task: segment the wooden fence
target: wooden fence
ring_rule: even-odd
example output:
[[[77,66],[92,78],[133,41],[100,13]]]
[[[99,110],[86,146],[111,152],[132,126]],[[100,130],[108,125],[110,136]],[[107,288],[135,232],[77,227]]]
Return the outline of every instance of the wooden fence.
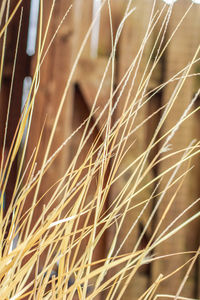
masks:
[[[146,65],[153,66],[153,60],[148,62],[149,57],[158,36],[163,48],[169,37],[173,37],[148,82],[147,91],[151,91],[157,86],[167,81],[180,71],[191,61],[200,42],[200,6],[194,4],[190,9],[185,19],[177,29],[177,25],[191,4],[191,1],[183,0],[174,4],[172,11],[160,0],[137,0],[132,2],[136,10],[127,18],[117,46],[117,53],[115,59],[115,65],[116,71],[113,86],[117,86],[137,55],[146,34],[154,3],[154,14],[158,11],[154,22],[161,11],[162,13],[151,34],[142,53],[142,60],[138,57],[130,79],[127,83],[127,88],[124,92],[123,97],[127,97],[127,89],[132,86],[134,74],[137,70],[133,89],[130,99],[140,94],[139,88]],[[30,135],[31,139],[28,145],[28,156],[30,156],[39,138],[45,117],[47,116],[38,161],[40,167],[62,93],[80,47],[94,17],[94,0],[61,0],[56,2],[46,44],[50,42],[64,15],[72,3],[72,8],[63,22],[41,68],[40,83],[34,110]],[[56,150],[69,134],[81,124],[89,114],[91,108],[112,49],[111,31],[108,1],[107,1],[96,19],[96,23],[82,53],[68,93],[56,130],[55,137],[51,153]],[[28,56],[26,52],[27,31],[30,6],[29,1],[23,1],[23,10],[22,29],[19,47],[11,105],[10,122],[8,126],[8,136],[6,146],[8,150],[20,115],[23,80],[27,76],[31,76],[37,59],[36,55]],[[179,255],[170,258],[170,264],[168,259],[160,259],[142,269],[131,281],[125,292],[123,299],[138,299],[141,294],[160,273],[167,275],[184,263],[189,256]],[[174,164],[184,155],[178,150],[186,148],[193,139],[199,139],[199,111],[191,117],[185,121],[170,142],[173,152],[178,152],[153,167],[144,180],[143,185]],[[189,205],[200,195],[199,182],[199,156],[190,163],[195,167],[186,175],[170,210],[163,222],[161,230],[167,226]],[[12,22],[8,34],[8,38],[3,77],[3,83],[1,91],[0,116],[2,124],[0,134],[2,148],[3,132],[5,121],[12,71],[13,56],[20,14],[20,10]],[[154,255],[158,256],[170,253],[197,250],[199,243],[199,221],[196,221],[156,248]],[[199,80],[191,76],[185,82],[177,96],[177,99],[164,124],[161,134],[164,134],[173,127],[184,111],[199,88]],[[137,146],[128,151],[119,171],[124,169],[145,150],[156,129],[161,117],[161,112],[139,129],[135,135],[131,137],[128,146],[136,140]],[[62,176],[73,154],[77,148],[82,134],[80,130],[79,134],[54,162],[47,174],[40,190],[40,196],[54,183],[55,179]],[[140,110],[134,126],[140,123],[163,105],[167,105],[176,87],[177,81],[171,81],[145,105]],[[140,232],[144,229],[150,215],[156,204],[156,196],[153,205],[145,211],[139,223],[127,240],[123,248],[123,253],[131,252],[135,245]],[[150,237],[164,210],[172,198],[180,183],[179,181],[168,189],[152,223],[145,234],[142,243],[146,244]],[[196,298],[200,297],[200,269],[198,263],[193,269],[182,294],[185,297]],[[173,276],[169,277],[161,286],[159,290],[161,294],[176,294],[182,279],[187,270],[187,266]],[[123,16],[128,1],[120,0],[111,1],[112,29],[115,36]],[[104,85],[97,102],[98,110],[95,114],[93,120],[97,119],[110,96],[111,76],[111,70],[109,70],[104,81]],[[124,223],[117,244],[121,245],[130,228],[140,212],[140,208],[129,211]],[[118,183],[114,185],[108,198],[107,207],[119,193],[122,186],[128,181],[136,166],[134,165],[123,175]],[[101,257],[104,250],[113,238],[115,228],[111,228],[100,245],[96,257]],[[158,182],[156,182],[139,194],[134,201],[150,198]],[[106,118],[105,113],[97,125],[94,134],[87,143],[85,154],[101,128]],[[11,196],[17,168],[13,168],[12,174],[7,192],[7,207]],[[44,1],[44,27],[47,23],[52,1]],[[122,113],[124,101],[120,101],[112,121],[114,123]],[[164,190],[173,171],[163,177],[159,187],[160,191]],[[189,167],[187,162],[176,174],[176,179]],[[45,197],[36,209],[35,218],[47,200]],[[198,73],[198,64],[195,64],[190,73]],[[155,48],[153,57],[156,59],[158,48]],[[151,160],[158,149],[155,149],[150,156]],[[165,17],[167,26],[162,27]],[[94,184],[90,189],[96,189]],[[28,204],[23,209],[28,210]],[[142,167],[147,170],[148,165]]]

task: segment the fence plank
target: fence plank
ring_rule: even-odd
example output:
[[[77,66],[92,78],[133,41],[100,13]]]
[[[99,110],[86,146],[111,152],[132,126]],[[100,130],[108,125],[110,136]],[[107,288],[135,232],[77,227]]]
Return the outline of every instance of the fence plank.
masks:
[[[80,58],[74,80],[76,84],[74,99],[72,127],[74,129],[78,127],[88,116],[93,106],[94,101],[108,61],[106,57],[98,57],[98,46],[97,49],[97,57],[92,57],[91,52],[91,34],[85,46]],[[80,48],[81,44],[85,37],[92,22],[93,17],[92,13],[93,1],[89,0],[83,2],[78,0],[75,3],[74,32],[75,30],[74,47],[73,51],[77,53]],[[108,99],[110,90],[110,70],[106,76],[106,77],[96,103],[95,108],[98,108],[90,122],[89,130],[99,116]],[[100,130],[105,123],[107,114],[106,111],[97,124],[85,146],[82,150],[79,156],[76,168],[80,167],[86,156],[92,144],[95,140]],[[93,261],[95,261],[105,257],[105,236],[103,236],[95,249],[93,255]],[[73,154],[77,151],[84,129],[83,127],[78,133],[75,138],[72,139],[71,152]],[[87,197],[87,204],[92,200],[96,192],[96,183],[98,179],[98,174],[91,183],[89,189]],[[81,245],[81,249],[85,249],[88,243],[88,239],[85,239]],[[83,226],[85,219],[84,216],[80,221],[80,228]],[[93,284],[95,284],[95,279],[92,279],[90,283],[93,289]],[[100,294],[94,298],[97,300],[101,298]],[[86,168],[81,176],[87,173],[87,168]],[[92,213],[91,218],[94,218],[94,213]],[[95,160],[96,154],[93,159]],[[104,211],[103,207],[102,214]]]
[[[49,50],[40,70],[40,86],[36,98],[33,114],[29,140],[27,150],[27,162],[33,150],[37,144],[45,118],[46,120],[39,152],[37,159],[37,170],[41,168],[47,146],[52,129],[58,107],[71,69],[72,41],[72,27],[73,23],[72,14],[69,14],[62,25],[62,30],[59,31],[54,41]],[[50,155],[60,146],[69,135],[71,131],[72,109],[72,104],[73,88],[71,83],[56,129],[52,145],[50,151]],[[41,184],[38,197],[42,197],[51,186],[59,179],[63,176],[68,165],[69,155],[69,148],[67,145],[54,161],[51,166],[45,174]],[[46,49],[59,24],[72,1],[69,0],[56,2],[51,25],[48,34],[46,44]],[[53,188],[51,192],[46,194],[41,200],[40,205],[36,206],[34,211],[32,224],[34,224],[41,213],[43,206],[47,204],[53,191]],[[45,2],[45,7],[43,21],[44,29],[47,24],[51,5],[50,2]],[[39,270],[41,270],[46,257],[47,251],[43,251],[40,262]],[[28,210],[31,204],[30,198],[28,197],[23,209],[24,214]],[[33,60],[32,67],[33,71],[36,59],[36,55]],[[56,200],[52,209],[59,203],[59,199]],[[33,194],[29,196],[32,198]]]
[[[124,26],[120,40],[117,65],[118,75],[117,82],[119,83],[133,61],[136,58],[146,32],[149,21],[152,5],[151,1],[147,1],[135,1],[134,5],[137,9],[128,18]],[[139,124],[144,121],[147,116],[147,105],[141,108],[140,106],[145,100],[143,93],[139,89],[145,67],[148,57],[148,49],[149,45],[147,44],[142,54],[142,58],[141,63],[139,57],[136,59],[136,63],[129,80],[118,105],[115,116],[116,120],[122,115],[126,99],[127,99],[128,93],[132,86],[132,81],[134,81],[133,87],[127,105],[127,109],[135,100],[135,105],[132,111],[136,110],[139,106],[140,108],[136,117],[131,117],[127,127],[126,133],[131,129],[135,128]],[[120,172],[129,166],[146,148],[146,127],[142,125],[129,139],[126,145],[126,149],[132,142],[136,142],[127,153],[119,168],[119,172]],[[123,299],[137,299],[145,290],[148,284],[148,278],[146,274],[147,270],[144,269],[133,278],[125,292]],[[140,232],[139,222],[143,229],[150,210],[147,208],[137,225],[128,237],[120,253],[128,253],[134,250]],[[120,232],[118,238],[116,248],[119,247],[127,236],[129,230],[138,216],[142,208],[134,208],[128,212],[125,218]],[[111,203],[119,194],[137,167],[137,163],[127,171],[120,180],[119,179],[115,185],[114,183],[111,194]],[[129,208],[133,206],[141,201],[149,198],[152,191],[150,187],[133,199],[129,204]],[[151,171],[141,182],[140,187],[152,177]],[[139,169],[131,184],[127,194],[133,186],[140,172]],[[110,231],[110,240],[112,240],[115,234],[116,229],[113,226]],[[122,131],[120,132],[118,141],[119,143]]]
[[[165,80],[168,80],[190,62],[200,41],[198,36],[199,28],[198,20],[200,11],[198,7],[194,6],[189,13],[175,35],[168,48],[165,60]],[[174,236],[156,248],[157,255],[161,255],[183,251],[194,250],[197,248],[197,237],[194,232],[192,234],[192,225]],[[194,92],[192,79],[187,79],[178,95],[172,109],[167,117],[163,128],[162,135],[175,125],[191,101]],[[193,180],[188,178],[193,178],[193,173],[190,173],[185,179],[167,216],[164,220],[160,230],[162,230],[168,225],[189,205],[195,200],[191,191],[191,183]],[[172,145],[172,151],[167,152],[168,154],[187,147],[194,137],[193,131],[194,121],[192,117],[184,122],[169,143]],[[170,264],[167,258],[159,261],[155,263],[153,273],[156,278],[160,273],[167,275],[185,262],[188,257],[180,255],[170,258]],[[186,271],[183,269],[175,275],[162,284],[159,290],[160,293],[175,295]],[[191,1],[183,1],[174,5],[172,14],[168,28],[168,37],[170,37],[173,31],[189,5]],[[167,191],[160,206],[157,217],[159,222],[162,214],[175,193],[180,181]],[[167,169],[181,159],[182,153],[163,160],[160,164],[160,173]],[[175,89],[177,82],[172,82],[164,90],[163,99],[163,103],[167,104]],[[189,280],[186,285],[184,290],[180,295],[187,297],[194,297],[194,281]],[[162,192],[167,185],[167,183],[173,171],[162,179],[160,188]],[[179,176],[190,167],[190,163],[187,162],[182,165],[175,178]],[[191,243],[187,242],[188,232],[188,228],[190,232],[190,239]]]

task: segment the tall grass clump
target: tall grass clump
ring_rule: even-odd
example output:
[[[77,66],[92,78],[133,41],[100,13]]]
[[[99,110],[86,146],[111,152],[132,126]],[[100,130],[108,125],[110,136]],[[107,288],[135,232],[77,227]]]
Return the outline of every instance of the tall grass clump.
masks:
[[[48,137],[44,134],[49,114],[44,118],[36,144],[31,148],[31,142],[35,140],[34,131],[37,126],[37,110],[34,109],[40,100],[40,85],[44,75],[42,69],[63,24],[72,15],[78,1],[74,1],[70,7],[66,7],[66,12],[50,39],[47,38],[54,16],[55,1],[53,0],[47,22],[44,22],[46,1],[40,0],[37,49],[34,60],[30,90],[8,150],[6,146],[10,107],[19,99],[12,99],[13,84],[19,79],[15,73],[18,54],[18,45],[22,32],[23,9],[20,17],[12,71],[11,83],[7,101],[7,107],[1,144],[0,185],[1,230],[0,299],[121,299],[133,281],[137,286],[137,277],[141,269],[165,259],[169,263],[178,257],[186,257],[184,263],[174,266],[173,272],[164,274],[159,271],[152,274],[148,284],[139,297],[133,294],[130,299],[192,299],[180,296],[192,269],[199,256],[199,250],[161,253],[156,249],[177,235],[194,221],[199,219],[200,213],[196,208],[199,203],[197,199],[190,201],[167,226],[165,222],[169,215],[179,192],[187,183],[193,168],[193,160],[199,156],[199,140],[191,140],[186,146],[173,150],[171,145],[179,131],[198,111],[199,90],[181,113],[176,111],[177,118],[170,128],[165,125],[177,102],[185,83],[189,79],[198,78],[198,73],[192,71],[199,61],[199,45],[187,64],[170,78],[153,87],[150,83],[177,31],[182,25],[193,6],[192,1],[169,37],[166,32],[174,6],[163,5],[160,10],[155,9],[156,1],[152,1],[152,7],[147,28],[135,58],[129,58],[130,64],[116,84],[116,63],[119,59],[118,47],[125,26],[137,9],[132,0],[123,4],[124,12],[115,33],[112,27],[112,0],[101,0],[100,10],[107,6],[110,23],[111,41],[111,50],[90,111],[80,125],[57,145],[57,131],[60,131],[60,119],[67,102],[71,99],[73,81],[82,55],[95,25],[95,18],[82,40],[78,50],[74,52],[73,61],[60,98],[56,99],[57,109]],[[0,7],[0,31],[1,49],[0,88],[2,88],[5,63],[5,54],[8,50],[6,41],[10,26],[23,1],[16,1],[14,8],[9,10],[10,0],[2,0]],[[172,276],[178,276],[180,270],[182,275],[179,287],[176,292],[159,294],[159,287]],[[170,85],[174,87],[167,101],[147,114],[144,113],[150,102],[157,97]],[[105,80],[109,73],[110,79],[110,92],[103,108],[99,108],[98,101],[101,92],[105,87]],[[10,182],[10,175],[17,159],[17,171],[10,199],[6,197]],[[143,128],[154,128],[141,148],[139,142]],[[77,150],[70,151],[72,142],[78,138]],[[53,174],[53,183],[47,184],[48,174]],[[156,33],[154,44],[150,46],[150,39]],[[173,193],[164,201],[171,188]],[[5,210],[5,199],[10,201]],[[67,157],[68,163],[62,161],[63,157]],[[62,170],[58,173],[58,164]],[[138,235],[136,229],[141,228]]]

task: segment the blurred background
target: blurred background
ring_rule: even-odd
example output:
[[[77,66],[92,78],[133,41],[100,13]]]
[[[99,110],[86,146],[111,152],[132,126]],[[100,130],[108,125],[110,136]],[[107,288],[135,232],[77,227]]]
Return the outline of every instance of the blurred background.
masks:
[[[120,0],[106,1],[100,12],[100,7],[103,1],[97,0],[58,0],[55,4],[49,28],[46,45],[50,43],[56,31],[56,35],[41,66],[40,79],[40,87],[36,96],[29,141],[27,151],[27,162],[36,145],[46,118],[37,167],[41,165],[55,117],[66,83],[78,52],[92,22],[94,23],[77,65],[57,127],[51,153],[55,151],[63,142],[89,115],[112,49],[112,32],[114,37],[123,18],[128,0]],[[130,99],[142,93],[141,84],[145,68],[149,64],[148,73],[169,39],[173,36],[146,83],[146,90],[152,97],[140,110],[135,124],[139,124],[152,114],[157,113],[132,136],[127,147],[136,140],[137,147],[129,150],[120,168],[124,169],[145,150],[153,135],[162,116],[162,106],[166,105],[176,89],[178,80],[170,80],[174,75],[178,78],[184,75],[184,68],[193,58],[200,42],[200,6],[192,3],[188,0],[177,1],[172,9],[160,0],[134,0],[131,5],[136,8],[126,21],[118,42],[114,59],[115,71],[114,81],[111,77],[111,66],[109,68],[97,101],[98,109],[93,116],[90,127],[96,122],[109,97],[112,83],[114,89],[120,82],[135,58],[136,62],[131,78],[127,83],[127,90],[131,85],[135,73],[134,86]],[[22,2],[8,29],[6,47],[4,67],[2,71],[2,84],[0,94],[0,154],[2,150],[6,118],[10,97],[10,113],[6,143],[6,151],[9,150],[20,116],[30,88],[37,59],[39,0],[27,0]],[[176,198],[162,225],[164,229],[187,207],[199,197],[200,191],[199,177],[200,173],[199,155],[182,166],[178,173],[177,178],[186,170],[192,168],[184,177],[176,195]],[[127,289],[123,299],[137,299],[160,273],[169,274],[193,255],[185,254],[157,260],[143,267],[131,282]],[[199,122],[200,114],[198,111],[181,125],[170,143],[169,153],[177,151],[177,154],[159,162],[152,167],[145,178],[143,185],[174,164],[183,155],[178,151],[187,147],[192,140],[200,138]],[[190,73],[177,96],[177,99],[164,124],[160,134],[164,134],[174,126],[189,104],[200,87],[200,78],[191,74],[200,73],[200,65],[198,61],[191,68]],[[195,221],[171,238],[160,245],[152,255],[156,256],[197,250],[200,242],[200,221]],[[47,173],[40,191],[40,196],[64,173],[78,147],[84,129],[81,129],[56,159]],[[139,247],[145,247],[159,221],[163,211],[175,193],[181,181],[177,181],[168,190],[161,205],[144,235]],[[145,226],[152,211],[156,204],[156,195],[151,205],[145,212],[124,245],[122,253],[131,252]],[[200,299],[200,264],[198,260],[193,267],[182,294],[186,297]],[[162,284],[159,290],[161,294],[175,294],[188,268],[187,265]],[[114,184],[107,198],[106,209],[128,180],[135,166],[124,173],[117,184]],[[13,191],[21,152],[14,163],[6,190],[5,210],[7,210]],[[120,246],[133,222],[137,217],[141,208],[130,210],[124,224],[117,243]],[[79,160],[80,166],[106,119],[106,111],[96,125]],[[100,243],[96,255],[97,259],[103,257],[114,235],[114,229],[111,228]],[[23,12],[12,94],[10,96],[10,90],[20,17],[20,9],[23,5]],[[158,179],[137,195],[136,203],[151,196],[158,183]],[[123,99],[128,95],[125,90],[112,120],[113,125],[123,112]],[[52,3],[45,0],[43,14],[43,27],[47,24]],[[159,187],[161,192],[169,180],[170,173],[162,178]],[[47,195],[36,209],[35,219],[48,199]],[[145,34],[153,14],[152,33],[147,38]],[[17,1],[11,1],[9,8],[5,5],[5,15],[15,7]],[[161,146],[159,142],[150,155],[149,160],[153,159]],[[154,89],[169,80],[168,84],[154,94]],[[91,185],[89,193],[94,194],[95,182]],[[193,108],[198,108],[200,99],[198,96]],[[177,25],[186,13],[184,20],[177,29]],[[198,203],[193,209],[193,213],[199,210]],[[145,39],[145,46],[141,51],[141,46]],[[28,202],[23,210],[30,208]],[[153,54],[149,62],[149,56],[153,49]],[[1,40],[1,50],[4,45]],[[113,100],[114,104],[117,96]]]

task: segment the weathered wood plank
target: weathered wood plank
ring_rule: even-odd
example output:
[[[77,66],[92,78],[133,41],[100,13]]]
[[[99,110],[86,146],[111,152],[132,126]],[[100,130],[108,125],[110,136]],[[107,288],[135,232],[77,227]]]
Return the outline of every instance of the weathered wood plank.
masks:
[[[77,75],[77,81],[84,96],[84,100],[87,104],[89,109],[91,110],[93,106],[98,90],[104,74],[108,60],[103,57],[101,57],[94,60],[88,59],[81,59],[79,63]],[[109,67],[107,74],[103,83],[102,88],[97,99],[95,107],[97,110],[94,115],[95,119],[99,117],[102,111],[107,103],[110,94],[111,76],[111,68]],[[100,118],[98,122],[98,127],[100,131],[105,124],[107,119],[108,113],[108,108]]]
[[[116,112],[115,118],[116,120],[121,117],[125,106],[125,104],[127,98],[127,110],[134,102],[135,105],[131,112],[133,112],[140,108],[135,116],[130,117],[126,131],[126,134],[144,121],[147,116],[147,105],[141,106],[145,100],[144,93],[145,95],[144,88],[140,91],[140,85],[145,67],[148,59],[149,44],[145,45],[145,48],[141,51],[142,59],[136,58],[147,30],[152,7],[152,1],[135,1],[133,6],[137,8],[129,17],[126,21],[123,29],[118,51],[117,69],[118,71],[117,80],[118,84],[136,57],[135,65],[119,103]],[[119,168],[119,173],[126,168],[141,154],[146,150],[146,126],[142,126],[130,136],[126,145],[126,150],[135,140],[135,144],[130,149],[123,160]],[[122,299],[136,299],[146,290],[148,283],[148,278],[145,270],[138,272],[130,282],[126,290]],[[122,248],[120,253],[128,253],[132,252],[137,242],[141,230],[140,226],[143,228],[150,212],[148,208],[147,209],[134,229],[129,236]],[[137,218],[141,210],[141,207],[130,210],[126,215],[118,237],[116,249],[121,245],[127,236],[128,232]],[[138,165],[137,163],[127,171],[120,180],[117,181],[112,188],[111,203],[120,193],[132,174],[133,174]],[[132,199],[128,206],[130,208],[141,201],[146,200],[150,197],[153,188],[148,188]],[[133,193],[153,177],[151,171],[132,192]],[[141,166],[133,179],[125,195],[129,193],[134,186],[136,179],[140,172]],[[110,241],[115,234],[116,229],[113,227],[110,231]],[[122,128],[119,134],[118,142],[120,141],[123,128]],[[146,163],[144,169],[144,171],[148,165]],[[129,90],[131,91],[128,99]],[[140,247],[145,246],[140,244]],[[120,223],[119,219],[118,226]]]
[[[98,51],[102,38],[97,39],[96,43],[97,49],[96,57],[92,57],[92,50],[91,46],[92,32],[81,55],[81,57],[77,69],[75,79],[84,97],[84,101],[85,101],[89,109],[92,109],[95,98],[105,71],[108,60],[106,56],[101,56]],[[82,42],[92,22],[94,16],[92,11],[93,5],[93,1],[87,1],[83,5],[83,1],[76,1],[76,10],[81,12],[77,18],[75,13],[75,27],[76,37],[75,46],[76,52],[80,47]],[[102,110],[105,106],[108,100],[110,92],[111,76],[111,68],[109,68],[106,76],[101,90],[97,99],[95,108],[99,108],[98,109],[94,116],[97,119]],[[103,126],[107,118],[107,112],[105,112],[100,120],[99,119],[98,126],[100,130]],[[104,22],[105,16],[100,13],[101,22],[105,23]],[[98,26],[95,32],[98,37]],[[100,27],[102,29],[102,23]],[[95,30],[95,25],[93,30]]]
[[[40,86],[36,97],[33,114],[29,140],[27,150],[27,162],[38,142],[45,119],[46,118],[43,134],[39,151],[36,161],[37,163],[37,170],[41,168],[45,153],[56,115],[71,69],[72,59],[71,60],[72,50],[72,40],[73,36],[72,32],[73,20],[73,16],[71,11],[68,15],[62,25],[62,30],[59,31],[54,41],[49,50],[40,70]],[[72,112],[72,105],[73,87],[71,83],[66,97],[58,123],[56,127],[55,135],[53,141],[50,151],[50,156],[61,145],[71,132]],[[41,183],[38,198],[42,197],[53,184],[65,174],[69,161],[69,148],[67,145],[54,161],[46,173]],[[63,17],[72,2],[71,0],[56,2],[52,20],[50,25],[45,48],[46,49]],[[35,208],[32,221],[32,225],[34,225],[44,206],[48,204],[49,198],[53,191],[53,188],[52,191],[43,197],[39,205]],[[44,2],[45,8],[43,18],[44,29],[47,23],[51,6],[51,2]],[[25,213],[31,206],[34,193],[34,190],[24,204],[23,213]],[[39,269],[41,270],[43,266],[42,264],[46,257],[46,252],[44,251],[41,257]],[[32,73],[34,70],[35,62],[37,58],[35,57],[32,64]],[[56,200],[52,209],[59,203],[59,199]]]
[[[74,79],[74,83],[76,83],[74,98],[72,128],[75,129],[88,117],[93,105],[107,62],[107,58],[101,57],[100,59],[97,52],[97,57],[92,57],[91,52],[91,36],[90,36],[82,53],[79,61]],[[92,15],[93,1],[89,0],[84,2],[79,0],[75,2],[74,30],[75,34],[74,43],[74,53],[78,53],[78,51],[92,22]],[[88,130],[89,131],[100,114],[106,103],[109,96],[110,78],[110,71],[106,77],[106,78],[96,104],[95,108],[99,108],[91,120]],[[106,121],[106,112],[98,123],[80,154],[76,166],[77,168],[81,166],[92,144],[99,133],[99,131]],[[105,240],[103,236],[94,251],[92,260],[95,261],[105,257]],[[86,205],[92,201],[97,189],[98,173],[91,183],[88,191]],[[80,143],[81,138],[85,129],[83,127],[72,140],[71,149],[72,157],[76,152]],[[88,239],[85,239],[81,244],[81,249],[85,249],[88,243]],[[85,221],[85,216],[80,221],[80,228],[82,228]],[[87,168],[82,172],[80,180],[87,173],[88,169]],[[95,279],[90,281],[92,290],[95,283]],[[97,300],[101,298],[100,294],[94,298]],[[93,220],[95,212],[90,215]],[[101,139],[98,144],[100,146]],[[96,156],[94,155],[94,161]],[[104,211],[103,207],[102,214]]]
[[[75,0],[73,5],[74,13],[74,24],[75,38],[73,52],[76,54],[79,50],[85,37],[92,22],[92,16],[93,0],[89,0],[83,1],[79,0]],[[82,57],[91,57],[91,43],[90,45],[91,39],[91,34],[84,48],[82,53]]]
[[[200,14],[199,7],[193,6],[182,24],[173,38],[168,48],[165,59],[165,80],[169,79],[184,67],[191,61],[194,54],[200,41],[198,36],[199,28],[198,22]],[[192,226],[189,226],[156,248],[157,255],[161,255],[197,249],[197,232],[193,232]],[[183,113],[190,103],[194,95],[193,82],[191,79],[187,79],[177,96],[177,98],[163,126],[162,135],[176,124]],[[196,199],[192,198],[195,196],[191,188],[193,179],[193,175],[191,172],[185,179],[166,218],[164,220],[160,230],[162,230],[168,225],[189,205]],[[183,123],[170,141],[172,148],[167,154],[172,153],[178,150],[183,149],[188,146],[191,141],[194,137],[194,118],[192,117]],[[160,260],[154,264],[153,274],[156,278],[160,273],[167,275],[185,262],[188,257],[183,255],[179,255],[171,258]],[[170,37],[176,26],[190,4],[190,0],[175,3],[168,27],[168,37]],[[176,294],[186,271],[186,269],[183,269],[160,286],[159,292],[166,294]],[[180,183],[180,181],[167,191],[159,208],[157,220],[159,222],[168,204],[174,195],[177,188]],[[159,172],[162,172],[180,160],[183,153],[164,160],[160,163]],[[164,90],[163,99],[163,103],[167,104],[171,97],[176,87],[177,81],[167,85]],[[181,295],[185,297],[194,297],[194,280],[186,285]],[[160,186],[161,192],[165,188],[170,177],[173,171],[164,176]],[[186,162],[180,168],[175,177],[176,178],[189,168],[190,164]],[[189,237],[190,243],[187,242]]]

